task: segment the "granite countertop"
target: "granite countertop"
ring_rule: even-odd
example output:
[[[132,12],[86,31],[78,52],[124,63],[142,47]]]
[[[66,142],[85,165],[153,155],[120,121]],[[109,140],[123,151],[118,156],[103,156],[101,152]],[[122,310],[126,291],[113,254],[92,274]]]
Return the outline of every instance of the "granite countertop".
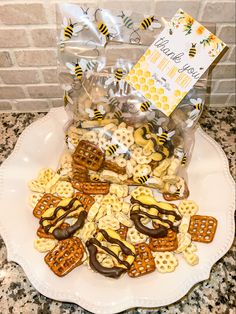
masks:
[[[214,265],[209,279],[197,285],[181,300],[172,305],[155,309],[144,310],[139,308],[126,311],[126,313],[157,313],[180,314],[199,313],[203,314],[214,313],[220,314],[235,313],[236,278],[235,261],[236,246],[234,245],[223,258]],[[28,280],[20,266],[12,262],[7,262],[7,253],[5,245],[0,236],[0,314],[18,313],[26,314],[34,313],[43,314],[89,313],[75,304],[65,303],[54,301],[45,297],[35,290]],[[200,123],[204,130],[221,145],[229,160],[231,174],[235,177],[235,137],[236,129],[235,125],[236,107],[227,107],[229,108],[213,109],[206,110],[201,119]],[[44,113],[5,113],[0,115],[0,130],[1,134],[0,143],[0,165],[9,155],[13,149],[18,137],[27,126],[44,115]]]

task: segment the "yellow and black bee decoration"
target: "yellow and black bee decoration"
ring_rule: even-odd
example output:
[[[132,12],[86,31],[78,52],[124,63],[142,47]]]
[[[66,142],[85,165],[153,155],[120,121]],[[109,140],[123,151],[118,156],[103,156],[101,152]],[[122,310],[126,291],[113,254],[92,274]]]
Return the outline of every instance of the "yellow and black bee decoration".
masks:
[[[76,76],[78,80],[81,80],[83,76],[83,70],[78,61],[77,62],[72,64],[70,63],[66,63],[66,66],[70,69],[70,73]]]
[[[150,180],[150,175],[145,175],[147,176],[142,176],[137,178],[137,182],[141,184],[145,184],[148,180],[149,178]]]
[[[185,152],[181,161],[181,165],[184,166],[186,164],[187,160],[187,157]]]
[[[194,106],[195,109],[199,111],[201,111],[203,107],[202,103],[200,101],[198,104],[197,102]]]
[[[179,198],[180,196],[180,194],[181,192],[179,187],[176,191],[176,192],[173,193],[173,195],[175,198]]]
[[[76,25],[78,24],[76,23],[72,23],[71,19],[69,19],[69,25],[67,20],[68,19],[64,18],[63,23],[64,30],[63,34],[64,36],[64,40],[68,40],[72,38],[72,36],[77,36],[80,30],[80,27]]]
[[[69,103],[72,104],[73,104],[73,101],[69,95],[68,91],[66,90],[65,89],[63,99],[65,108]]]
[[[110,146],[106,149],[106,155],[111,156],[114,154],[115,154],[115,153],[119,147],[119,145],[118,144],[114,144]]]
[[[122,79],[123,75],[124,74],[123,69],[119,68],[117,69],[116,70],[114,74],[116,80],[119,81]]]
[[[123,115],[121,110],[117,110],[114,114],[114,118],[118,120],[122,120],[123,116]]]
[[[149,29],[152,30],[154,28],[161,28],[161,24],[156,20],[154,16],[149,16],[145,17],[141,22],[139,27],[141,30],[145,30]]]
[[[195,57],[197,52],[196,47],[196,42],[195,44],[193,43],[192,42],[192,46],[189,51],[189,56],[190,58],[194,58]]]
[[[150,101],[145,101],[147,102],[143,102],[140,107],[141,112],[145,112],[149,110],[152,104]]]
[[[103,120],[103,119],[105,112],[103,106],[97,106],[99,107],[92,110],[93,109],[86,109],[86,111],[89,115],[89,117],[95,120],[99,121]]]
[[[159,145],[163,145],[168,141],[170,140],[173,135],[174,137],[175,131],[170,132],[166,131],[164,132],[161,127],[159,127],[157,135],[158,135],[158,143]]]
[[[107,26],[104,22],[100,22],[97,26],[99,31],[100,31],[102,35],[103,35],[108,39],[110,38],[110,34]]]

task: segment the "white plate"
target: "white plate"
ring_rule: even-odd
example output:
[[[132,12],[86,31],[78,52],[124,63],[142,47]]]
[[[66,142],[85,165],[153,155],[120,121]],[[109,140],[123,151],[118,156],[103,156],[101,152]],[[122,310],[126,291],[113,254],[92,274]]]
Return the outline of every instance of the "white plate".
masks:
[[[3,164],[0,170],[0,232],[7,246],[8,260],[13,261],[21,265],[32,284],[42,294],[53,299],[76,303],[88,310],[97,313],[115,313],[133,307],[157,307],[167,305],[176,301],[185,295],[193,285],[209,277],[210,271],[215,262],[223,256],[231,246],[234,235],[234,182],[229,173],[227,158],[220,147],[199,128],[196,133],[196,141],[193,156],[189,170],[189,186],[191,193],[190,198],[195,200],[200,206],[199,214],[212,215],[218,219],[218,226],[214,241],[210,244],[198,244],[200,263],[194,267],[188,266],[183,259],[179,258],[179,265],[174,273],[162,274],[155,272],[149,275],[135,279],[125,276],[118,280],[108,279],[89,270],[84,266],[79,267],[63,278],[56,277],[49,269],[43,260],[44,255],[37,252],[33,247],[33,242],[37,226],[37,221],[32,215],[32,210],[27,203],[29,193],[27,182],[36,176],[40,167],[55,167],[63,150],[63,128],[68,118],[63,108],[52,109],[48,115],[34,123],[24,131],[20,137],[12,154]]]

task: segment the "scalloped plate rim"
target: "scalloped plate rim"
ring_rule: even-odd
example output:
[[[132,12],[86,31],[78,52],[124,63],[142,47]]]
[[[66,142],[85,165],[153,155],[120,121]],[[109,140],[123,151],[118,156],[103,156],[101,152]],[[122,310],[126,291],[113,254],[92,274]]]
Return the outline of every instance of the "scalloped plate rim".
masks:
[[[0,233],[6,245],[7,251],[7,260],[15,262],[21,266],[32,285],[42,294],[49,298],[61,301],[74,303],[90,311],[93,311],[97,313],[116,313],[134,307],[147,307],[145,308],[165,306],[176,302],[186,295],[194,285],[209,278],[211,269],[217,261],[225,255],[230,248],[233,242],[235,226],[234,223],[234,213],[235,209],[234,200],[228,210],[228,217],[231,221],[231,230],[229,231],[227,239],[222,247],[211,259],[208,263],[204,264],[204,270],[196,275],[189,278],[184,282],[181,290],[173,295],[169,295],[166,299],[162,300],[143,298],[134,298],[134,297],[127,299],[121,303],[113,304],[108,307],[97,303],[82,299],[74,294],[59,294],[46,287],[45,282],[39,282],[34,275],[26,259],[15,252],[14,246],[7,235],[7,231],[2,222],[0,222]],[[1,187],[3,184],[3,175],[12,159],[16,156],[21,145],[28,133],[39,125],[45,123],[48,119],[55,118],[55,114],[64,115],[64,119],[68,119],[66,117],[64,108],[52,108],[47,115],[37,120],[25,129],[19,137],[17,142],[11,154],[2,164],[0,168],[0,202],[2,198]],[[230,173],[228,160],[220,145],[216,142],[199,127],[196,131],[210,143],[216,149],[220,156],[224,167],[224,175],[227,179],[232,190],[232,199],[234,199],[234,181]]]

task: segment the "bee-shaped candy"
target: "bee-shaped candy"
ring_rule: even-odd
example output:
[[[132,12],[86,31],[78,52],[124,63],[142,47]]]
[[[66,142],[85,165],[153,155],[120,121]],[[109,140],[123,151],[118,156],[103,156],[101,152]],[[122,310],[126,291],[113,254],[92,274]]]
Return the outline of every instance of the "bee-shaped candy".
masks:
[[[177,198],[180,196],[180,189],[179,187],[176,191],[176,192],[173,193],[173,196]]]
[[[194,45],[192,42],[192,46],[189,51],[189,56],[190,58],[194,58],[195,57],[197,52],[196,49],[196,42]]]
[[[185,152],[184,155],[181,161],[181,165],[184,166],[186,164],[187,160],[187,157]]]
[[[65,17],[63,21],[64,33],[64,40],[68,40],[72,38],[72,36],[77,36],[79,31],[81,30],[81,27],[77,26],[77,23],[72,23],[71,19],[69,19],[69,23],[68,23],[66,18]]]
[[[145,101],[147,102],[143,102],[140,107],[141,112],[145,112],[148,111],[152,104],[150,101]]]
[[[110,145],[106,150],[106,154],[107,156],[111,156],[115,154],[117,155],[122,154],[128,153],[127,152],[128,150],[126,146],[125,146],[121,143],[120,143],[115,139],[113,139],[111,143],[111,147]]]
[[[119,145],[118,144],[114,144],[110,146],[106,149],[106,155],[111,156],[114,154],[115,154],[115,153],[119,147]]]
[[[86,109],[86,111],[89,115],[89,117],[94,119],[95,120],[100,121],[102,120],[105,113],[103,106],[101,105],[102,106],[97,106],[99,107],[93,110],[89,109]]]
[[[175,131],[170,132],[166,131],[168,132],[163,132],[162,128],[160,127],[159,126],[158,132],[158,136],[159,136],[158,140],[158,144],[160,145],[164,145],[166,142],[170,140],[173,135],[174,137]]]
[[[147,176],[142,176],[137,178],[137,182],[141,184],[143,184],[148,183],[146,182],[150,179],[150,175],[145,175]]]
[[[70,73],[76,76],[78,80],[81,80],[83,76],[83,70],[78,61],[78,59],[76,63],[66,63],[66,66],[70,69]]]
[[[178,146],[175,150],[175,156],[179,159],[181,160],[181,165],[183,166],[185,165],[187,161],[187,156],[185,152],[184,154],[184,150],[183,148],[179,146],[179,148]]]
[[[161,28],[161,24],[157,22],[159,21],[157,20],[156,20],[154,16],[146,16],[144,20],[142,21],[141,22],[139,27],[141,28],[139,29],[145,30],[149,29],[152,30],[154,28]]]

